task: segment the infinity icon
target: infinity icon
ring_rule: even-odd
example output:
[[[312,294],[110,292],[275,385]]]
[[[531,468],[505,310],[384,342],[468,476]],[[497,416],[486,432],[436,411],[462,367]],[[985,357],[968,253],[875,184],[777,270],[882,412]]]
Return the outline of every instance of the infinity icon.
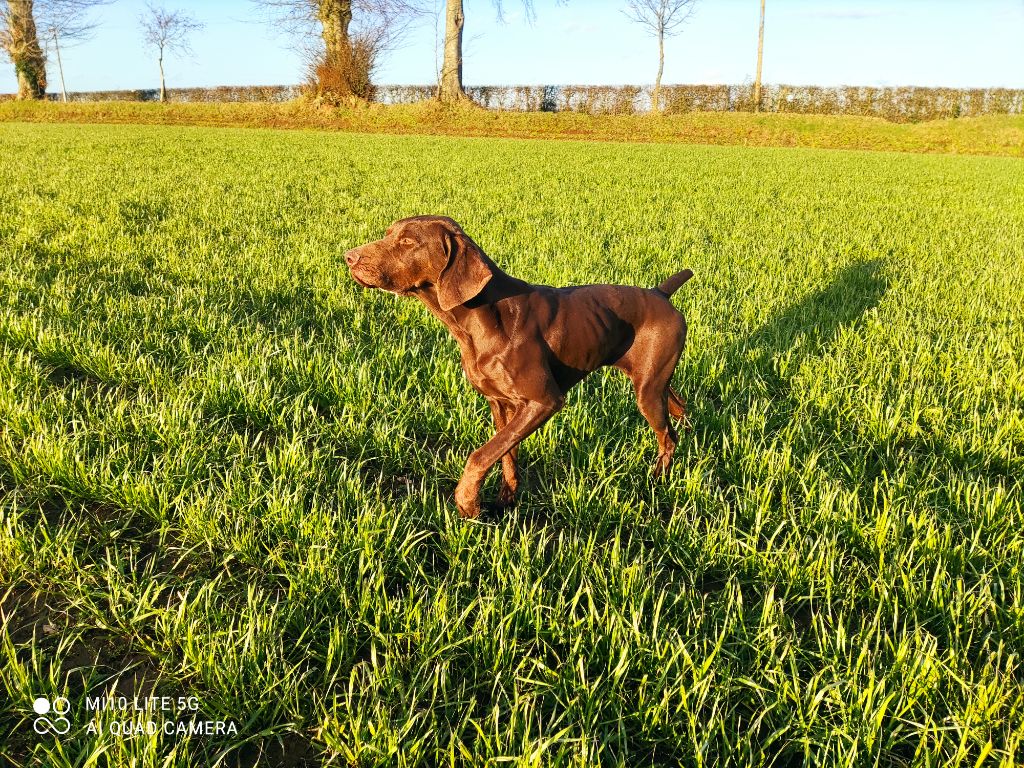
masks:
[[[68,733],[70,729],[70,724],[69,720],[63,717],[57,717],[52,720],[45,716],[39,716],[33,722],[33,729],[39,734],[55,733],[59,735],[64,735]]]

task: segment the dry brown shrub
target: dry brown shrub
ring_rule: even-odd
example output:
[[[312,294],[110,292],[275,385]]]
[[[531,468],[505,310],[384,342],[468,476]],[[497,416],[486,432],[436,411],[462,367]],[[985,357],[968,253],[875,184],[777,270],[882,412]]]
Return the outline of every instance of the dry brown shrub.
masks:
[[[350,44],[336,51],[317,53],[310,62],[307,73],[307,89],[310,95],[323,101],[336,104],[356,100],[373,101],[377,91],[371,79],[378,60],[379,46],[373,37],[365,36],[353,39]]]

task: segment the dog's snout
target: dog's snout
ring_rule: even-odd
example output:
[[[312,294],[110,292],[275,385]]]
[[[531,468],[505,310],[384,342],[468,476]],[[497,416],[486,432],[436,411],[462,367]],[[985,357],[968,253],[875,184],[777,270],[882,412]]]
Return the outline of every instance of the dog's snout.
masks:
[[[360,259],[360,255],[357,251],[359,249],[351,249],[345,253],[345,260],[349,267],[355,266]]]

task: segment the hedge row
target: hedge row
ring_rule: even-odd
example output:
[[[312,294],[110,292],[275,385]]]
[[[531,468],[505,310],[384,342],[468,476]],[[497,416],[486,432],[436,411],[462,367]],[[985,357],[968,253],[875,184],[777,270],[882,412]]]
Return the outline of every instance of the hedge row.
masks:
[[[902,122],[996,114],[1024,114],[1024,91],[1002,88],[968,89],[902,87],[838,87],[767,85],[762,90],[761,110],[771,112],[862,115]],[[473,101],[489,109],[513,111],[564,111],[594,114],[631,114],[650,111],[652,98],[650,86],[566,86],[472,86],[466,89]],[[753,111],[753,86],[745,85],[669,85],[662,88],[662,106],[666,112],[674,114],[698,111]],[[168,100],[175,102],[281,102],[296,98],[302,91],[301,86],[226,86],[211,88],[168,89]],[[421,85],[382,85],[377,87],[377,101],[390,104],[419,102],[435,97],[436,87]],[[89,92],[68,94],[71,101],[156,101],[160,92],[151,90]],[[60,100],[60,95],[50,94],[49,99]]]
[[[205,88],[169,88],[166,92],[168,102],[284,102],[298,97],[302,91],[301,86],[221,86]],[[79,102],[122,101],[138,102],[159,101],[159,89],[79,92],[68,93],[68,101]],[[61,101],[61,94],[48,93],[47,98],[52,101]]]
[[[902,122],[996,114],[1024,114],[1024,91],[1002,88],[966,89],[909,87],[808,86],[768,85],[762,88],[761,109],[766,112],[841,114],[880,117],[891,121]],[[468,95],[478,104],[493,109],[516,111],[568,111],[595,114],[629,114],[650,111],[653,89],[648,86],[570,86],[480,86],[467,88]],[[698,111],[754,111],[753,85],[663,85],[661,99],[664,111],[674,114]],[[436,92],[433,86],[385,86],[378,86],[378,100],[387,103],[411,103],[432,98]]]
[[[762,88],[762,111],[773,112],[855,115],[877,117],[896,122],[904,122],[998,114],[1024,114],[1024,91],[1003,88],[969,89],[906,87],[871,87],[843,86],[835,87],[772,85]],[[668,112],[679,113],[693,111],[751,111],[754,106],[753,87],[748,85],[735,86],[672,86],[665,89],[663,105]]]

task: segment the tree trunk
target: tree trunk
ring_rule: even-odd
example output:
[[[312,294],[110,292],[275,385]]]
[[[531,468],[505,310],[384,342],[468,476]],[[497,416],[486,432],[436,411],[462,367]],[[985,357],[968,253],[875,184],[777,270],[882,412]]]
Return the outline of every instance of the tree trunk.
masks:
[[[67,93],[59,47],[59,41],[57,33],[54,31],[53,40],[54,38],[55,52],[57,57],[61,86],[62,102],[67,103]]]
[[[463,86],[462,67],[462,42],[464,23],[463,0],[447,0],[446,26],[443,62],[438,96],[441,102],[456,102],[469,100]]]
[[[352,0],[318,0],[317,15],[322,27],[322,35],[325,45],[327,61],[337,61],[342,54],[347,53],[350,43],[349,29],[352,19]]]
[[[757,63],[754,87],[754,111],[759,113],[761,104],[761,88],[762,70],[763,50],[764,32],[765,10],[765,0],[761,0],[761,10],[759,31]]]
[[[166,92],[164,71],[163,62],[163,53],[161,49],[160,55],[158,60],[160,72],[160,94],[159,98],[160,102],[165,102],[166,98]]]
[[[659,65],[652,97],[652,111],[656,114],[660,114],[661,110],[661,84],[664,67],[664,29],[658,29],[659,55]]]
[[[40,99],[45,97],[46,83],[45,56],[39,43],[33,13],[33,0],[8,0],[8,28],[4,41],[4,46],[15,67],[18,83],[18,99]]]

